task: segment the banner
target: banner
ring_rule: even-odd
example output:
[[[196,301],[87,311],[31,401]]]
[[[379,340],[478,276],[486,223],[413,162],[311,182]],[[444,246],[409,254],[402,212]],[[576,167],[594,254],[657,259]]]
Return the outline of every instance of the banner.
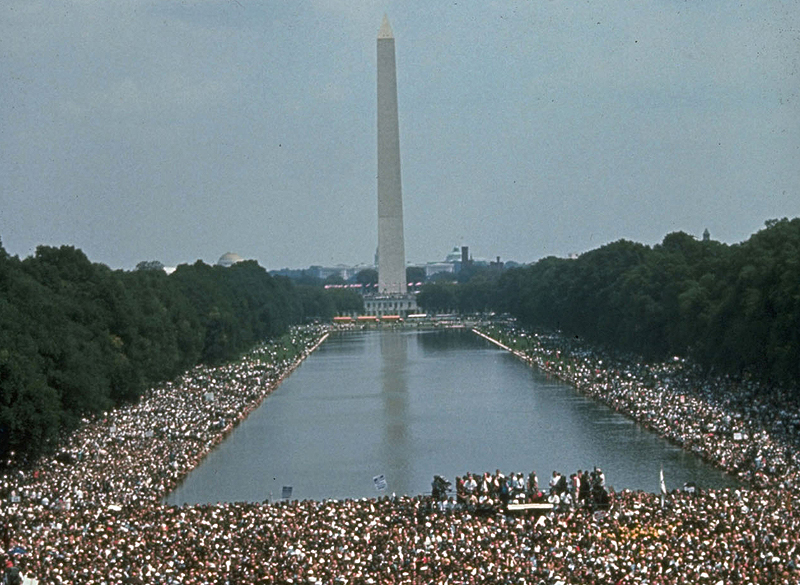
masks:
[[[373,482],[376,490],[381,492],[386,490],[387,486],[386,479],[384,473],[373,477]]]

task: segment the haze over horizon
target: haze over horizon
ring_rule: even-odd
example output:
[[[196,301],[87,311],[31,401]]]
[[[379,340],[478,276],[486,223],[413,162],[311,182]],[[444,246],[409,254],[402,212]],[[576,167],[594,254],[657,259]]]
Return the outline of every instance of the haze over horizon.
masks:
[[[411,263],[439,260],[456,245],[467,244],[474,256],[529,262],[545,256],[581,253],[622,238],[653,245],[675,230],[699,237],[707,227],[713,239],[732,244],[747,239],[769,219],[800,216],[800,16],[794,1],[731,5],[666,1],[639,6],[615,0],[591,3],[504,1],[419,7],[406,2],[325,0],[297,3],[226,0],[142,1],[102,0],[7,0],[0,9],[0,108],[4,114],[0,145],[0,242],[11,255],[29,256],[38,245],[73,245],[94,261],[129,270],[142,260],[158,260],[167,265],[216,260],[229,250],[269,268],[372,263],[376,245],[376,38],[384,13],[388,14],[396,41],[406,258]]]

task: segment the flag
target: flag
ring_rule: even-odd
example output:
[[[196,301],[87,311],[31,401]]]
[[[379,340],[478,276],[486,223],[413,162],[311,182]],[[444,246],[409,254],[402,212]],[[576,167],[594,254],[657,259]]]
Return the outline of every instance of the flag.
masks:
[[[666,494],[667,492],[665,484],[663,469],[662,465],[660,472],[660,489],[662,494]]]

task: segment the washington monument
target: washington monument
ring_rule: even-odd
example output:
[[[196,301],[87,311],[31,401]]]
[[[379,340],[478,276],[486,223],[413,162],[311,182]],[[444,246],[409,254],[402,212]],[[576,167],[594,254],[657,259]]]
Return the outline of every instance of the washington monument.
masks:
[[[378,294],[400,295],[407,292],[405,266],[400,160],[398,109],[394,39],[388,19],[385,15],[377,37],[377,153],[378,157],[377,182],[378,207]]]

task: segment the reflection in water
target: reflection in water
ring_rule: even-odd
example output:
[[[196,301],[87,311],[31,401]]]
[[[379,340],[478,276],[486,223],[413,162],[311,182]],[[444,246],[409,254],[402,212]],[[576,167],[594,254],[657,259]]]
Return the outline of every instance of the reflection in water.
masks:
[[[448,329],[422,331],[417,334],[417,339],[420,347],[424,355],[428,357],[435,357],[441,354],[454,351],[462,351],[468,347],[477,348],[486,347],[486,341],[472,333],[460,328],[450,328]]]
[[[407,471],[409,467],[408,454],[410,450],[408,431],[408,387],[407,378],[408,356],[408,334],[400,331],[392,331],[380,337],[381,376],[381,395],[383,406],[382,410],[384,434],[381,451],[382,457],[389,468],[401,472],[399,476],[387,476],[389,490],[401,493],[408,493],[411,488],[409,484]]]
[[[428,492],[434,473],[451,478],[469,471],[536,471],[540,478],[548,478],[554,469],[568,473],[600,465],[612,487],[657,491],[659,470],[662,464],[669,489],[688,481],[713,488],[735,485],[734,481],[696,458],[639,427],[631,421],[577,393],[574,388],[534,371],[516,358],[465,330],[424,331],[360,331],[332,336],[249,417],[168,499],[168,503],[232,501],[259,501],[280,494],[282,485],[292,485],[294,498],[376,497],[372,477],[385,473],[389,492],[416,494]]]

